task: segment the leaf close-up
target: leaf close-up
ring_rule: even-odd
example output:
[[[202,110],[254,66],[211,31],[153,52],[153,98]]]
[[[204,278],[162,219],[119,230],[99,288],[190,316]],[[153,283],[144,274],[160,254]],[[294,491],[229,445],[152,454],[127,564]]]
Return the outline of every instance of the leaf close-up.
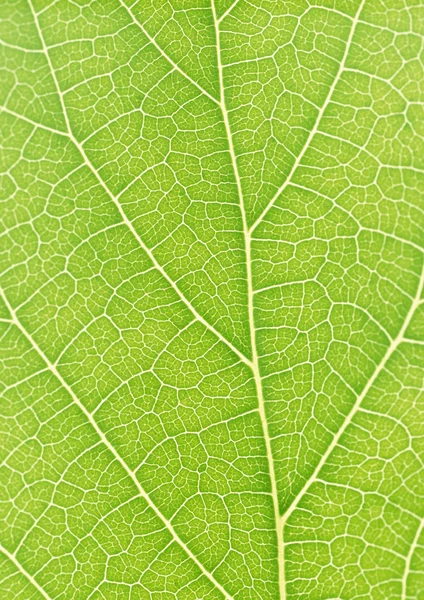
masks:
[[[424,600],[424,0],[0,0],[0,332],[0,600]]]

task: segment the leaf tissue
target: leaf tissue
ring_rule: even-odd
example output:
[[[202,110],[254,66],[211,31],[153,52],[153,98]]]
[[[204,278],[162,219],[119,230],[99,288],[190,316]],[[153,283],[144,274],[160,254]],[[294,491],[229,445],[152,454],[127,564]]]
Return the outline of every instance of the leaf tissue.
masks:
[[[1,339],[0,598],[6,600],[424,600],[424,5],[422,0],[0,0],[0,199],[1,203],[0,316]]]

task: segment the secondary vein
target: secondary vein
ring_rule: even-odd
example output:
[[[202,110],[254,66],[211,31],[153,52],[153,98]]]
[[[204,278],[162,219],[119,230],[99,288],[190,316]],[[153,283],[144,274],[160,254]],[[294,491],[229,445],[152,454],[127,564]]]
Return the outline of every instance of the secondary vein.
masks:
[[[141,29],[144,34],[155,47],[167,62],[186,79],[189,81],[205,95],[216,104],[219,104],[218,100],[193,79],[175,62],[172,59],[161,47],[156,40],[147,30],[140,22],[135,16],[130,7],[126,6],[122,0],[119,1],[123,8],[127,11],[131,18],[134,23]]]
[[[12,317],[12,321],[42,359],[48,368],[68,393],[72,399],[87,419],[103,443],[123,468],[134,484],[139,494],[162,522],[174,540],[186,553],[193,561],[201,571],[214,585],[224,596],[228,600],[234,600],[208,570],[202,564],[178,535],[171,522],[167,519],[153,502],[142,486],[137,477],[107,438],[103,431],[100,428],[93,416],[86,408],[76,395],[73,390],[60,373],[57,368],[48,358],[19,320],[14,310],[3,291],[1,291],[1,295]]]
[[[38,584],[34,577],[21,565],[14,555],[10,553],[7,549],[0,545],[0,550],[14,565],[19,571],[31,584],[46,600],[52,600],[42,587]]]
[[[329,89],[327,96],[318,113],[313,126],[287,177],[259,216],[254,222],[250,229],[252,234],[264,217],[272,207],[282,192],[290,182],[294,174],[299,166],[315,135],[318,131],[321,120],[330,102],[341,76],[344,71],[346,62],[359,19],[366,0],[362,0],[357,11],[352,23],[349,35],[346,44],[343,56],[337,72],[332,84]]]
[[[83,147],[74,136],[68,116],[64,100],[42,32],[34,9],[30,0],[29,3],[41,43],[51,72],[54,83],[60,102],[67,130],[63,135],[67,135],[78,150],[84,163],[89,169],[117,208],[123,222],[128,228],[141,247],[149,257],[156,268],[172,287],[179,297],[195,317],[200,322],[216,336],[237,355],[240,360],[251,368],[253,363],[229,340],[218,331],[214,326],[204,319],[182,292],[165,270],[156,259],[154,255],[148,246],[144,242],[137,232],[135,228],[123,209],[117,197],[113,194],[89,159]]]
[[[335,448],[360,407],[363,401],[381,373],[385,368],[388,362],[401,343],[408,342],[405,338],[405,333],[419,305],[424,288],[424,266],[423,268],[415,296],[412,302],[403,324],[395,339],[390,344],[385,354],[376,368],[373,374],[364,388],[357,398],[355,403],[346,417],[342,425],[335,436],[313,472],[295,498],[281,519],[281,527],[283,528],[290,516],[298,505],[300,501],[317,478],[320,471]]]

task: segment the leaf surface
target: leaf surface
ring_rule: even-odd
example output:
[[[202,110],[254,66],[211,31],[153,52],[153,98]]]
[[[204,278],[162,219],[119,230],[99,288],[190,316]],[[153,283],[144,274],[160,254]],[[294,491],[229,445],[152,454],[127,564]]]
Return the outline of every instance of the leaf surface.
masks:
[[[0,329],[1,333],[1,596],[7,600],[367,600],[422,600],[424,596],[424,385],[423,221],[424,167],[424,12],[420,0],[211,0],[1,0],[0,181],[2,208]]]

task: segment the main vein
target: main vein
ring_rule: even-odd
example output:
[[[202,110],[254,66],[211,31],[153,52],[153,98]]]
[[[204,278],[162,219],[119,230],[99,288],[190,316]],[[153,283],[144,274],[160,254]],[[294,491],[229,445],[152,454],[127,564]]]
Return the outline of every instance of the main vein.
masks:
[[[241,182],[234,146],[233,139],[225,96],[224,75],[221,54],[221,41],[219,21],[216,14],[215,0],[211,0],[212,11],[214,20],[217,50],[217,59],[220,88],[220,103],[227,136],[232,165],[237,186],[244,233],[246,262],[249,325],[251,341],[252,364],[258,400],[258,405],[266,447],[267,459],[268,463],[277,540],[278,556],[278,567],[280,596],[282,599],[285,590],[283,540],[278,527],[280,522],[278,496],[274,462],[263,391],[259,365],[254,317],[254,302],[251,251],[251,235],[248,227]]]

